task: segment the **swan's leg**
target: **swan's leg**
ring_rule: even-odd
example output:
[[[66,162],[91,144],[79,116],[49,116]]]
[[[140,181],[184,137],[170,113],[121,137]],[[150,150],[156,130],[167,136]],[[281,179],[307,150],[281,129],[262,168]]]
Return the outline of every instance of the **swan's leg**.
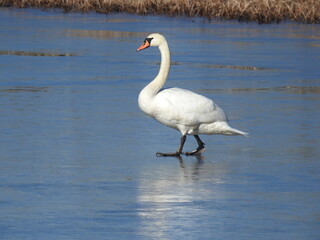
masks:
[[[191,152],[186,152],[186,155],[194,155],[203,153],[205,150],[204,144],[198,135],[194,135],[195,138],[198,144],[198,148],[195,150]]]
[[[181,138],[180,142],[180,146],[179,147],[175,153],[163,153],[157,152],[156,155],[158,157],[175,156],[180,156],[182,152],[183,147],[186,140],[186,135],[183,135]]]

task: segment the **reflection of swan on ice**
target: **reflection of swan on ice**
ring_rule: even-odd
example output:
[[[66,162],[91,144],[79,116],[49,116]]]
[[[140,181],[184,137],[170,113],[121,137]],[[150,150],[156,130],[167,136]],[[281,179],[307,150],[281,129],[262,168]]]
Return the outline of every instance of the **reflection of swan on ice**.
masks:
[[[168,45],[166,40],[161,34],[151,34],[146,38],[141,46],[136,51],[144,50],[150,46],[158,46],[161,54],[161,63],[159,72],[155,79],[151,82],[140,92],[139,99],[139,106],[143,112],[157,120],[164,125],[171,127],[180,131],[182,135],[180,145],[177,151],[173,153],[157,153],[157,156],[178,156],[182,154],[182,151],[187,135],[193,135],[198,143],[198,148],[191,152],[186,152],[187,155],[201,154],[205,150],[204,145],[198,135],[205,134],[242,135],[246,137],[247,133],[241,131],[230,127],[227,122],[228,122],[227,116],[221,108],[210,99],[203,96],[184,89],[177,88],[161,89],[165,83],[169,72],[170,64],[170,54]]]
[[[137,195],[137,201],[139,205],[138,215],[140,219],[139,231],[149,239],[185,239],[186,232],[194,234],[200,222],[210,218],[207,213],[212,213],[215,203],[220,202],[220,198],[224,195],[224,191],[217,192],[223,182],[224,171],[219,170],[216,176],[216,167],[212,162],[199,160],[191,162],[189,158],[178,158],[177,167],[172,167],[172,164],[166,165],[159,165],[155,168],[150,170],[151,178],[146,179],[139,181]]]

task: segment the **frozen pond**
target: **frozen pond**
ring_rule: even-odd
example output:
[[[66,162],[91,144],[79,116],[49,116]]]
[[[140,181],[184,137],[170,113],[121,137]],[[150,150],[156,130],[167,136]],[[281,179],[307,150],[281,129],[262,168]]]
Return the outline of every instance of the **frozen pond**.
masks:
[[[91,14],[65,14],[59,11],[1,8],[0,13],[0,193],[0,236],[1,240],[22,239],[78,239],[129,239],[133,240],[156,239],[190,239],[195,240],[232,239],[319,239],[320,231],[320,37],[320,26],[288,23],[277,25],[262,25],[220,21],[208,23],[198,19],[172,18],[157,16],[138,16],[122,14],[105,15]],[[136,49],[148,34],[157,31],[165,35],[171,48],[172,66],[166,87],[174,86],[189,89],[213,99],[229,114],[231,126],[250,133],[250,137],[203,136],[207,151],[200,157],[158,158],[154,155],[158,151],[175,151],[181,135],[145,116],[138,108],[137,99],[140,90],[157,75],[160,59],[159,51],[153,48],[137,53]],[[191,150],[196,146],[194,139],[189,137],[184,149]]]

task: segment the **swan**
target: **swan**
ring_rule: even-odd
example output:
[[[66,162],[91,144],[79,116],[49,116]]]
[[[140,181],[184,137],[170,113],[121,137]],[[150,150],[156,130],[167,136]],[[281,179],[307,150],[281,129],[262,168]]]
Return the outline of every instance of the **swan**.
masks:
[[[228,124],[228,118],[224,111],[214,102],[211,99],[188,90],[177,88],[170,88],[162,89],[167,79],[170,67],[170,53],[168,44],[164,36],[157,33],[153,33],[148,36],[137,50],[137,52],[147,48],[151,46],[159,48],[161,56],[161,61],[159,73],[147,86],[143,88],[138,97],[138,103],[141,110],[147,115],[167,126],[176,129],[181,132],[181,138],[179,147],[174,153],[164,153],[158,152],[156,156],[181,156],[182,152],[187,135],[193,135],[199,146],[194,151],[184,153],[187,155],[194,155],[203,153],[205,150],[204,144],[198,135],[202,134],[211,135],[215,134],[230,135],[238,135],[247,136],[248,134],[242,131],[232,128]]]

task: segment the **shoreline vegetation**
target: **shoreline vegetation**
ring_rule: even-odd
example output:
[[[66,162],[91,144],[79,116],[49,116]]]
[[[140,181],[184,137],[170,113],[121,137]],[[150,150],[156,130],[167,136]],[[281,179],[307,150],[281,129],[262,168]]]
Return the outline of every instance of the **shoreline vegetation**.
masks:
[[[43,9],[52,8],[62,8],[66,12],[89,12],[91,11],[104,14],[122,12],[141,15],[152,14],[175,16],[203,17],[209,20],[215,19],[232,20],[237,20],[243,22],[256,22],[260,24],[267,23],[279,23],[288,20],[303,23],[309,23],[320,24],[320,0],[0,0],[0,7],[31,8],[39,8]]]

